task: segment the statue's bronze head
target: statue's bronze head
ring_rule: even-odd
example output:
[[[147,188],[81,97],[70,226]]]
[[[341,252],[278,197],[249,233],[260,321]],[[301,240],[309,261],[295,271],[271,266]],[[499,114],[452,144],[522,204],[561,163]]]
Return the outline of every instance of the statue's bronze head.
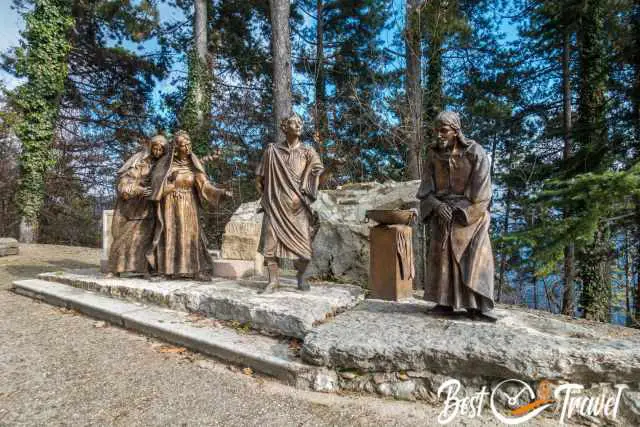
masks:
[[[154,158],[158,159],[164,155],[167,143],[167,140],[164,135],[158,134],[151,138],[149,148],[151,153]]]
[[[294,135],[299,137],[302,133],[303,123],[302,119],[297,114],[293,113],[293,114],[286,118],[281,120],[280,127],[285,135],[295,134]]]
[[[192,147],[191,140],[189,135],[186,131],[182,130],[178,130],[174,135],[173,142],[175,155],[186,155],[191,154]]]
[[[461,130],[461,121],[458,113],[451,111],[443,111],[437,115],[434,121],[434,130],[437,136],[438,145],[442,148],[450,147],[454,145],[457,140],[462,144],[466,144],[466,140]]]

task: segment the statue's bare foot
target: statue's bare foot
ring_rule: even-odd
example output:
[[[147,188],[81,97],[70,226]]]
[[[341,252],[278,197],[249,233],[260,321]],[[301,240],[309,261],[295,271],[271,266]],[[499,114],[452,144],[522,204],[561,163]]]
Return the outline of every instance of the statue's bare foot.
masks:
[[[434,314],[440,315],[453,314],[454,310],[453,311],[453,307],[438,304],[429,311],[429,313]]]

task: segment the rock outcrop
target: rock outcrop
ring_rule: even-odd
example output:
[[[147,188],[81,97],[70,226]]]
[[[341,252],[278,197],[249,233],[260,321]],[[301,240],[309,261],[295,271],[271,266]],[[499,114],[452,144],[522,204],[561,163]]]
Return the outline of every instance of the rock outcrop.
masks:
[[[345,185],[338,189],[320,191],[319,196],[313,206],[320,216],[321,226],[313,244],[314,257],[308,273],[319,278],[366,285],[368,280],[369,260],[369,228],[376,223],[365,223],[366,211],[372,209],[390,209],[416,207],[417,201],[415,197],[420,181],[409,182],[367,183]],[[249,259],[250,254],[257,246],[262,215],[256,213],[258,201],[243,203],[229,221],[223,238],[222,253],[223,258],[244,257],[234,259]],[[414,248],[416,255],[416,280],[420,284],[423,270],[420,261],[424,259],[419,237],[421,226],[414,226]]]

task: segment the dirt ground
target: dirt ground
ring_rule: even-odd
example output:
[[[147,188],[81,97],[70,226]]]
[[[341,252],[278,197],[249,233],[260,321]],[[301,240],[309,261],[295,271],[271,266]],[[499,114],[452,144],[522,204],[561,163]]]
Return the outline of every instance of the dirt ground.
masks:
[[[0,425],[223,425],[227,426],[398,425],[437,426],[436,419],[442,408],[419,402],[401,402],[369,396],[326,394],[297,390],[266,377],[191,352],[173,353],[172,347],[156,340],[14,294],[9,290],[13,280],[32,277],[39,273],[67,268],[82,268],[98,266],[100,249],[45,245],[21,245],[19,256],[0,257]],[[461,419],[448,425],[489,426],[498,424],[488,412],[483,419]],[[533,425],[557,425],[557,420],[538,419]]]

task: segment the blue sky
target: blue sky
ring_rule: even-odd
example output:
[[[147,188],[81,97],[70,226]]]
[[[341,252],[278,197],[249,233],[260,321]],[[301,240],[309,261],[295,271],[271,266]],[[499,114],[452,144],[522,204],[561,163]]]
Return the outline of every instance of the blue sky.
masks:
[[[20,37],[20,32],[24,27],[24,22],[17,12],[11,8],[12,0],[0,0],[0,52],[5,53],[9,49],[18,45]],[[160,16],[161,21],[174,21],[184,19],[184,17],[180,11],[167,5],[166,3],[162,3],[159,8]],[[1,70],[0,73],[0,80],[7,88],[12,88],[20,81]],[[157,91],[164,90],[171,90],[166,81],[158,85]],[[153,42],[146,45],[147,49],[152,50],[157,48],[157,43]],[[174,72],[179,71],[179,66],[177,70],[173,70]]]
[[[8,49],[17,45],[19,40],[19,32],[25,26],[20,16],[15,11],[11,9],[12,0],[0,0],[0,50],[3,54]],[[0,79],[2,83],[10,88],[16,85],[17,81],[16,79],[2,71],[0,71]]]

